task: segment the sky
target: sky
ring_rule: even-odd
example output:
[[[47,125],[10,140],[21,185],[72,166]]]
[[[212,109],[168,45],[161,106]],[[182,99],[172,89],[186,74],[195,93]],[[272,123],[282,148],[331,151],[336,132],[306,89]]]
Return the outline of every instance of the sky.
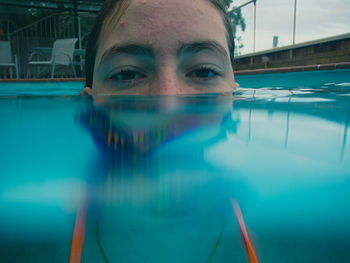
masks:
[[[346,33],[350,33],[350,0],[297,0],[296,17],[296,31],[295,42],[300,43]],[[256,13],[256,35],[255,50],[260,51],[272,48],[273,36],[278,36],[278,46],[284,46],[292,44],[293,38],[294,0],[257,0]],[[240,51],[241,55],[253,52],[254,26],[254,5],[250,4],[242,9],[242,14],[245,19],[247,27],[244,33],[239,29],[236,36],[241,36],[244,47]],[[234,6],[238,6],[250,0],[234,0]]]

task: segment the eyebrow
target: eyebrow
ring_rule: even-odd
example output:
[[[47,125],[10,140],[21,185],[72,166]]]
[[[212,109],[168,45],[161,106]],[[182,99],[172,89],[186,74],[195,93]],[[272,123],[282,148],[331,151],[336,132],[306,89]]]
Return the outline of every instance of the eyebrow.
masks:
[[[218,53],[222,56],[226,58],[228,57],[228,55],[224,47],[217,42],[216,41],[212,41],[207,41],[193,42],[191,43],[185,44],[178,50],[177,55],[178,56],[188,53],[197,53],[201,51],[206,50],[212,51],[216,53]]]
[[[126,44],[122,45],[116,45],[108,49],[104,52],[102,56],[99,64],[100,64],[105,60],[114,55],[122,55],[141,56],[154,57],[155,55],[151,47],[146,45],[134,44]]]
[[[154,58],[155,54],[151,46],[140,44],[130,43],[120,45],[116,45],[106,50],[103,54],[99,63],[100,64],[106,60],[110,57],[114,55],[124,55],[139,56],[150,57]],[[179,48],[177,52],[177,56],[179,56],[190,53],[190,54],[197,53],[201,51],[206,50],[212,51],[221,55],[223,57],[227,59],[228,55],[224,47],[217,42],[208,40],[209,41],[203,41],[188,43],[183,45]]]

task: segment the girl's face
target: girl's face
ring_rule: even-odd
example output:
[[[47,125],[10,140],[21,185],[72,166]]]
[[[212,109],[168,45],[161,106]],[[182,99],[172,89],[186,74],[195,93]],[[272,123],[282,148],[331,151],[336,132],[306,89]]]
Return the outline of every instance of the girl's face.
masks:
[[[235,85],[226,36],[226,30],[220,14],[208,0],[133,0],[130,5],[120,19],[118,24],[105,29],[101,32],[95,64],[93,90],[94,96],[115,95],[167,95],[196,94],[226,92],[231,92]]]

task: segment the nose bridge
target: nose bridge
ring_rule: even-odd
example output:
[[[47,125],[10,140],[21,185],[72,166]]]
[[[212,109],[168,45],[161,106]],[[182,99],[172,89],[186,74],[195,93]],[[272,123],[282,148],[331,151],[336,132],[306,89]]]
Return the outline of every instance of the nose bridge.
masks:
[[[174,62],[170,61],[164,61],[163,63],[159,64],[159,67],[157,71],[158,73],[154,81],[152,89],[154,95],[173,95],[180,94],[182,89],[182,84],[177,73],[176,65]]]

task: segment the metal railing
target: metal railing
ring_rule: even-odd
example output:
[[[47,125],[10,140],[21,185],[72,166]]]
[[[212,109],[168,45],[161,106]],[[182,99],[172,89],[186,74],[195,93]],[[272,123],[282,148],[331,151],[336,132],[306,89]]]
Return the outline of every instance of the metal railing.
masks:
[[[34,48],[43,47],[52,47],[55,40],[62,38],[75,38],[74,23],[74,16],[66,12],[62,13],[58,13],[52,14],[20,29],[9,34],[8,39],[11,44],[13,54],[17,55],[18,59],[20,77],[26,77],[29,56]],[[67,71],[62,71],[61,77],[71,76],[73,72]],[[41,60],[46,57],[47,61],[51,58],[49,53],[43,53],[41,58]],[[44,68],[38,68],[36,72],[44,72]],[[48,77],[44,74],[37,77]],[[79,43],[79,48],[81,48],[81,37]]]

